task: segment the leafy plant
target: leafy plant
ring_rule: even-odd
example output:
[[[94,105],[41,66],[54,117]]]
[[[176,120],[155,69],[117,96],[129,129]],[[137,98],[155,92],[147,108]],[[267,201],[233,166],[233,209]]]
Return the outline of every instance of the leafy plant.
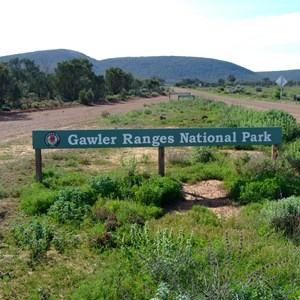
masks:
[[[124,250],[128,252],[129,257],[133,257],[150,275],[154,279],[157,284],[164,283],[170,286],[177,291],[187,291],[195,288],[198,277],[197,274],[197,269],[199,265],[194,258],[193,236],[186,237],[181,231],[177,236],[170,230],[158,230],[154,235],[150,233],[146,225],[143,229],[133,224],[130,235],[131,239],[129,243],[130,247],[124,244]]]
[[[135,193],[135,198],[140,202],[144,204],[149,205],[163,206],[175,200],[178,200],[182,198],[181,186],[180,183],[174,180],[169,177],[152,177],[141,184],[138,188]]]
[[[278,231],[282,231],[286,236],[298,242],[300,241],[300,197],[290,196],[292,197],[285,198],[275,202],[269,202],[262,212],[267,221],[270,226],[274,228]]]
[[[264,200],[269,200],[276,199],[280,198],[281,194],[280,191],[280,187],[277,182],[276,179],[272,178],[267,178],[262,181],[253,181],[247,182],[241,187],[240,194],[237,200],[241,203],[244,204],[252,202],[258,202]]]
[[[54,202],[55,194],[56,196],[56,191],[49,189],[46,188],[41,184],[34,183],[24,188],[21,193],[21,198],[20,202],[21,208],[24,212],[30,215],[42,214],[47,212],[50,207]]]
[[[90,182],[91,187],[101,196],[105,197],[118,198],[119,195],[120,179],[118,176],[101,175],[97,176],[91,177]]]
[[[121,165],[125,170],[127,172],[128,176],[132,176],[136,174],[137,170],[137,160],[135,156],[130,157],[127,161],[123,156],[122,156],[120,160]]]
[[[192,158],[194,162],[206,163],[210,161],[215,160],[215,159],[214,155],[212,151],[209,147],[201,146],[203,147],[195,147],[194,149]]]
[[[68,188],[58,192],[58,193],[54,200],[54,204],[49,208],[48,215],[53,218],[56,222],[61,223],[77,222],[81,222],[86,215],[90,212],[90,205],[95,201],[93,195],[91,191],[83,191],[78,188]]]
[[[23,225],[23,224],[12,227],[11,231],[16,244],[23,249],[28,250],[30,255],[30,260],[34,261],[38,260],[44,256],[46,252],[50,249],[51,245],[51,241],[53,240],[54,234],[54,227],[49,225],[47,219],[45,218],[41,221],[36,218],[34,218],[27,223]]]

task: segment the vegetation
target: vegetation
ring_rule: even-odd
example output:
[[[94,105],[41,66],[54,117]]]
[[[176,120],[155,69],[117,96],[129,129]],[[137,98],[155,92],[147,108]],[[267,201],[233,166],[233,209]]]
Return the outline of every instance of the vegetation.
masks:
[[[0,111],[9,111],[13,109],[36,109],[45,107],[45,103],[51,103],[55,106],[60,106],[62,102],[80,102],[81,104],[88,105],[107,100],[125,100],[130,96],[151,96],[158,95],[164,91],[161,88],[163,81],[157,78],[152,78],[145,80],[136,80],[131,73],[127,73],[121,69],[112,67],[106,70],[106,76],[100,75],[96,75],[93,70],[93,65],[85,58],[75,58],[71,60],[58,63],[56,68],[54,74],[50,74],[42,72],[33,60],[15,58],[5,63],[0,61]],[[53,99],[60,101],[57,104]]]
[[[300,74],[300,70],[258,72],[254,72],[250,70],[229,62],[213,59],[197,57],[160,56],[156,57],[135,57],[113,58],[98,61],[83,54],[78,52],[64,49],[56,49],[58,50],[39,51],[15,55],[0,57],[0,61],[7,62],[12,59],[28,59],[34,61],[41,71],[49,74],[54,73],[55,69],[59,63],[72,60],[75,58],[86,59],[93,65],[93,70],[95,74],[104,76],[107,69],[118,67],[126,72],[131,73],[135,77],[143,80],[151,78],[154,76],[161,78],[169,84],[174,84],[183,80],[190,79],[211,84],[222,83],[229,79],[227,75],[233,75],[239,83],[269,82],[274,85],[276,80],[279,76],[283,76],[290,82],[299,82]]]
[[[294,118],[278,111],[256,112],[202,99],[181,99],[155,105],[146,105],[143,109],[116,115],[107,114],[99,119],[95,125],[99,127],[133,127],[142,125],[146,127],[195,127],[242,126],[265,126],[282,125],[285,138],[277,161],[271,161],[269,146],[248,146],[245,151],[239,147],[185,148],[170,148],[166,150],[166,177],[156,176],[156,151],[112,149],[65,150],[45,153],[43,161],[45,167],[42,184],[34,183],[34,176],[27,176],[34,168],[34,159],[26,157],[5,164],[1,174],[0,203],[13,202],[16,207],[5,221],[7,226],[0,226],[0,297],[4,299],[240,299],[296,299],[300,298],[299,219],[300,175],[297,167],[299,158],[296,150],[299,140],[299,127]],[[209,208],[195,204],[191,209],[175,212],[182,201],[182,184],[210,179],[220,179],[231,196],[231,202],[240,210],[238,215],[219,217]]]

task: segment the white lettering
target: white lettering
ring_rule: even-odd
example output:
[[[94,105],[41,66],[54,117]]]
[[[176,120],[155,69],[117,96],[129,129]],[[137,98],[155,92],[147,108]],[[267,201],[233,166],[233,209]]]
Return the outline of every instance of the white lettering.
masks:
[[[211,135],[210,134],[207,138],[207,139],[209,143],[213,143],[215,140],[215,136]]]
[[[93,145],[95,145],[97,143],[98,139],[98,137],[87,137],[88,144]]]
[[[78,145],[78,139],[77,135],[73,134],[68,137],[68,142],[69,144],[74,146],[77,145]]]
[[[130,134],[123,134],[123,144],[126,144],[124,145],[129,144],[133,144],[132,140],[133,136]]]
[[[267,142],[271,142],[272,141],[271,138],[271,134],[268,134],[267,131],[264,131],[264,141]]]
[[[85,137],[81,137],[79,140],[79,144],[82,145],[87,145],[86,138]]]
[[[250,137],[250,133],[248,132],[242,132],[242,137],[243,135],[242,142],[246,142]]]

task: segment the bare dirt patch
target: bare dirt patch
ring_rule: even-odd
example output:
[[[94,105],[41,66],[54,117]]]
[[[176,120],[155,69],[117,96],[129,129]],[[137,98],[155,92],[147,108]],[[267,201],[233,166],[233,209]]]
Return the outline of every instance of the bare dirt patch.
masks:
[[[175,203],[167,209],[171,211],[177,210],[178,211],[183,211],[191,209],[195,205],[200,205],[208,207],[208,209],[212,211],[219,217],[227,217],[234,216],[239,214],[240,208],[231,204],[231,202],[227,192],[223,185],[222,181],[216,180],[209,180],[205,181],[202,181],[195,184],[184,184],[183,187],[184,200],[179,201]]]

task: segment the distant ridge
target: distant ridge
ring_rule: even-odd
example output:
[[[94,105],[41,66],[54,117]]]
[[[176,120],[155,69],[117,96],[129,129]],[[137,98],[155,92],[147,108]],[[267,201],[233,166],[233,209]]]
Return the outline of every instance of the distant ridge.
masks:
[[[42,71],[50,73],[54,71],[58,63],[76,58],[87,58],[93,65],[94,73],[105,75],[105,70],[111,67],[118,67],[127,72],[131,72],[136,78],[146,79],[155,76],[166,80],[166,82],[173,83],[186,78],[197,78],[205,82],[216,82],[220,79],[226,80],[229,74],[234,75],[238,81],[253,81],[260,80],[264,77],[274,78],[283,75],[289,80],[300,80],[300,70],[268,72],[255,72],[230,62],[210,58],[175,56],[160,56],[138,57],[133,57],[113,58],[101,60],[97,60],[77,51],[65,49],[57,49],[53,50],[38,51],[11,55],[0,57],[0,61],[8,61],[14,58],[27,58],[34,61],[39,66]]]
[[[280,71],[273,71],[261,72],[257,72],[261,77],[266,78],[268,77],[271,80],[275,80],[281,76],[284,76],[287,80],[300,81],[300,70],[284,70]]]

